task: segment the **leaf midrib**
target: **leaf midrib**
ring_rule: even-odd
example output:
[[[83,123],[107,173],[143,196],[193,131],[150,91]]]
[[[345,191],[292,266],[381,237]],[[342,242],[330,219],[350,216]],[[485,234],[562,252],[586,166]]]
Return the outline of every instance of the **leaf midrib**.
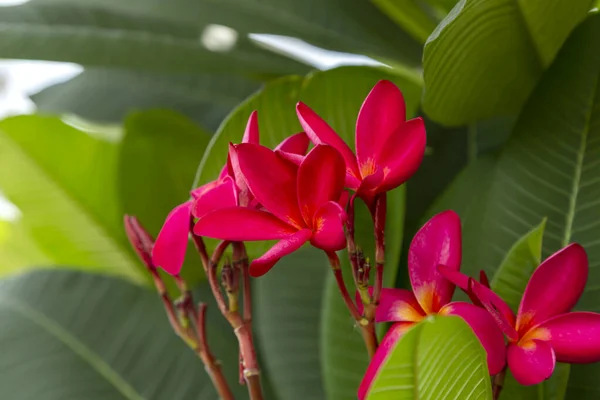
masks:
[[[13,297],[1,295],[0,307],[13,311],[38,326],[44,331],[65,345],[108,382],[126,399],[131,400],[147,400],[140,394],[127,382],[107,363],[98,355],[76,337],[70,333],[56,321],[49,318],[42,313],[38,311],[26,302],[17,300]]]
[[[569,201],[569,207],[567,211],[565,229],[563,240],[562,247],[566,246],[570,243],[572,234],[572,228],[576,212],[577,200],[581,181],[581,177],[584,159],[587,146],[587,141],[590,129],[591,120],[598,93],[598,87],[600,83],[600,75],[597,75],[590,97],[589,106],[586,113],[584,126],[581,137],[581,141],[577,157],[571,194]]]

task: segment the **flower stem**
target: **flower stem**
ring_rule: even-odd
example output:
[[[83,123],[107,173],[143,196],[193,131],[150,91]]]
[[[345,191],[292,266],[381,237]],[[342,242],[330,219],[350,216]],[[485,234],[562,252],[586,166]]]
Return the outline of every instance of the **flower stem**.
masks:
[[[503,388],[505,378],[506,374],[506,366],[502,371],[493,377],[492,392],[493,390],[493,400],[498,400],[500,397],[501,392]]]
[[[362,317],[350,296],[344,281],[339,258],[335,252],[326,252],[333,272],[335,277],[338,288],[347,307],[361,331],[362,336],[368,351],[369,357],[373,356],[377,348],[377,338],[375,333],[374,324]]]
[[[375,258],[376,264],[376,275],[372,302],[376,308],[379,304],[383,283],[383,277],[385,258],[385,231],[387,200],[386,192],[377,196],[373,217],[374,221],[374,232],[376,248]]]
[[[192,234],[196,247],[200,254],[210,287],[216,300],[219,309],[232,328],[237,338],[240,352],[242,374],[248,389],[250,400],[263,400],[260,378],[260,372],[253,340],[251,325],[251,298],[250,283],[248,271],[248,261],[245,248],[243,243],[223,241],[215,248],[212,257],[208,258],[202,237]],[[230,309],[220,288],[217,277],[217,270],[219,262],[230,243],[233,248],[233,265],[241,265],[243,279],[243,308],[244,316],[236,309]]]

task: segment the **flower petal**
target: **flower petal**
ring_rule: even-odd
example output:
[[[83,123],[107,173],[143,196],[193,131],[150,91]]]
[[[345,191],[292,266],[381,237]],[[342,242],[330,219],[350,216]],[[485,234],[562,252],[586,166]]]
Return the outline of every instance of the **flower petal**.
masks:
[[[441,309],[439,313],[442,315],[455,315],[461,317],[471,328],[479,340],[486,351],[487,355],[487,359],[490,375],[494,375],[500,372],[505,367],[506,353],[506,348],[503,334],[490,314],[484,309],[465,302],[454,302],[448,304]]]
[[[169,213],[152,249],[152,260],[155,265],[161,268],[166,272],[172,275],[178,275],[184,262],[187,247],[190,227],[192,202],[188,201],[176,207]]]
[[[201,218],[208,213],[217,209],[227,207],[233,207],[237,205],[236,192],[235,185],[232,178],[227,175],[222,181],[218,182],[209,190],[205,191],[193,201],[192,214],[197,218]]]
[[[391,82],[386,80],[381,80],[375,85],[366,98],[362,105],[358,115],[356,127],[356,153],[361,176],[366,176],[361,172],[365,169],[369,169],[378,157],[389,137],[405,122],[406,118],[405,102],[402,94],[398,88]],[[399,149],[392,149],[396,151]]]
[[[230,143],[229,145],[228,160],[229,176],[234,178],[235,185],[236,205],[248,208],[254,199],[253,195],[250,191],[240,167],[236,147]]]
[[[311,240],[311,244],[316,247],[328,251],[336,251],[341,250],[346,247],[346,238],[344,230],[344,225],[347,217],[345,212],[339,204],[335,201],[330,201],[322,204],[315,214],[309,226],[313,226],[313,235]]]
[[[259,126],[258,121],[257,111],[253,111],[249,117],[242,141],[242,143],[260,144]]]
[[[231,241],[249,241],[281,239],[297,232],[297,229],[283,222],[271,214],[267,212],[244,207],[230,207],[216,210],[205,215],[198,221],[194,227],[194,232],[196,235]]]
[[[582,293],[588,276],[588,261],[586,253],[582,246],[574,243],[560,250],[549,257],[534,271],[525,289],[519,308],[517,318],[517,329],[520,333],[526,331],[531,327],[559,314],[567,312],[575,305]]]
[[[264,254],[251,262],[249,270],[250,275],[254,277],[258,277],[263,275],[271,269],[282,257],[291,253],[297,250],[310,239],[312,232],[306,228],[282,239]]]
[[[440,264],[454,270],[459,270],[461,261],[461,228],[459,216],[454,211],[445,211],[434,216],[417,232],[412,241],[409,249],[408,266],[411,283],[415,295],[424,311],[428,313],[434,313],[451,300],[455,287],[453,283],[445,278],[437,269]]]
[[[405,289],[387,288],[383,288],[381,292],[379,305],[376,310],[375,322],[419,322],[425,315],[412,292]],[[358,291],[356,297],[356,303],[362,315],[364,307]],[[369,290],[372,296],[373,289],[371,286]]]
[[[510,344],[507,351],[507,359],[510,370],[517,381],[522,385],[528,386],[540,383],[551,376],[554,370],[556,361],[554,352],[548,343],[538,340],[533,340],[528,342],[526,346],[522,346]]]
[[[587,363],[600,361],[600,314],[589,312],[572,312],[555,317],[541,324],[539,328],[548,330],[550,335],[549,344],[554,350],[556,355],[557,361],[569,363]]]
[[[305,155],[309,145],[310,141],[307,134],[303,132],[301,132],[290,136],[282,141],[274,150],[299,155]]]
[[[322,144],[327,144],[337,149],[344,159],[346,168],[347,182],[353,182],[357,185],[349,188],[356,189],[360,180],[360,175],[355,155],[350,148],[326,122],[304,103],[298,102],[296,108],[297,114],[301,125],[310,139],[315,145]]]
[[[516,340],[518,336],[514,328],[516,318],[514,313],[506,303],[494,292],[483,284],[478,283],[468,276],[456,270],[443,266],[439,266],[438,270],[445,278],[449,280],[468,294],[470,290],[475,297],[492,315],[498,324],[507,336],[511,337]],[[471,285],[468,284],[471,280]]]
[[[382,169],[384,173],[383,181],[377,192],[383,192],[391,190],[399,186],[408,180],[418,169],[424,156],[426,145],[426,136],[425,127],[422,118],[415,118],[401,125],[399,129],[391,135],[385,144],[380,155],[375,161],[378,167]]]
[[[382,340],[370,363],[358,389],[358,399],[362,400],[366,399],[369,390],[381,367],[391,353],[397,343],[402,337],[414,324],[409,322],[398,322],[391,327]]]
[[[263,146],[252,144],[240,144],[235,147],[240,169],[250,190],[256,199],[270,212],[282,220],[299,228],[304,227],[304,223],[298,205],[296,185],[297,168],[279,157],[271,150]]]
[[[317,209],[326,202],[339,200],[344,186],[345,167],[343,159],[333,147],[325,145],[317,145],[308,154],[298,169],[297,182],[298,203],[303,217],[306,224],[310,226]]]

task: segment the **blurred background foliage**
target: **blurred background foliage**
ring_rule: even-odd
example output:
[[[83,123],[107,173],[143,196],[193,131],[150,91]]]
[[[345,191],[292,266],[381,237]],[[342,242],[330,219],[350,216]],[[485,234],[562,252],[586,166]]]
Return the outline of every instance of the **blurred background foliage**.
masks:
[[[451,207],[463,217],[464,270],[472,275],[483,269],[520,291],[524,284],[518,268],[504,267],[515,243],[546,218],[542,257],[575,240],[584,245],[590,257],[590,281],[579,307],[600,312],[600,22],[593,0],[301,0],[30,0],[0,4],[0,89],[0,217],[0,387],[12,400],[85,398],[92,399],[215,399],[199,364],[170,331],[148,277],[126,241],[122,226],[123,213],[137,215],[155,236],[169,210],[186,199],[191,188],[214,178],[223,163],[228,142],[240,140],[249,113],[257,108],[263,144],[271,146],[300,129],[293,108],[298,99],[312,106],[353,146],[354,124],[361,102],[378,79],[391,79],[404,91],[409,115],[425,117],[429,144],[422,167],[408,184],[391,194],[387,238],[387,286],[407,287],[405,251],[416,229],[435,212]],[[353,399],[367,361],[359,335],[340,300],[322,255],[305,248],[255,283],[258,343],[270,399]],[[554,384],[533,388],[538,399],[599,398],[598,366],[562,367]],[[231,383],[236,381],[236,352],[217,321],[213,326],[214,351],[225,363]],[[208,300],[196,255],[189,252],[183,275],[195,284],[203,300]],[[365,250],[373,249],[368,226],[358,237]],[[533,398],[517,387],[501,398]],[[68,370],[70,385],[61,384]],[[363,209],[357,217],[368,220]]]

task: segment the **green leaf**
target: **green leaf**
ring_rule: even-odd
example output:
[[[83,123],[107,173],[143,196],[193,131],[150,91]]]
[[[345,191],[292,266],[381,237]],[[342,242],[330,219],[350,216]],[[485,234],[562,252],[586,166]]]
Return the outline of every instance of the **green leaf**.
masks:
[[[492,393],[485,351],[468,325],[459,317],[429,317],[409,330],[397,344],[383,364],[382,368],[372,384],[367,397],[370,400],[429,399],[436,400],[440,399],[485,400],[491,399]]]
[[[590,262],[590,273],[587,286],[576,308],[580,310],[599,311],[598,290],[600,286],[600,240],[600,209],[598,205],[600,165],[598,159],[600,140],[600,99],[598,87],[600,80],[600,16],[596,15],[588,18],[572,35],[538,85],[522,111],[511,138],[498,162],[496,178],[488,198],[487,215],[480,244],[481,251],[477,258],[477,264],[492,273],[515,240],[543,218],[548,218],[544,235],[543,259],[573,241],[585,246]],[[600,394],[596,382],[599,365],[573,366],[566,397],[596,399]],[[473,266],[467,266],[467,273],[474,273]]]
[[[118,279],[71,271],[39,271],[3,280],[0,285],[0,346],[4,350],[0,361],[0,384],[4,395],[13,400],[28,400],[38,398],[49,400],[79,399],[100,400],[119,399],[142,400],[178,399],[187,400],[215,399],[216,395],[200,361],[173,332],[164,313],[163,306],[156,293]],[[208,340],[212,350],[221,361],[236,398],[244,398],[245,389],[237,385],[237,353],[234,336],[212,303],[208,312]],[[201,292],[201,300],[211,300],[205,287]]]
[[[211,51],[198,39],[202,30],[197,23],[182,23],[159,18],[121,13],[98,6],[88,6],[66,2],[55,2],[46,4],[30,3],[18,6],[3,8],[0,14],[0,56],[4,58],[32,59],[73,62],[88,66],[135,69],[146,71],[195,74],[204,73],[233,73],[248,75],[265,73],[282,74],[305,72],[307,68],[297,62],[258,48],[246,36],[239,36],[233,48],[227,51]]]
[[[194,179],[194,170],[200,161],[211,136],[188,119],[172,111],[162,110],[149,111],[133,113],[128,116],[124,124],[125,133],[121,146],[118,164],[118,178],[117,182],[119,199],[122,206],[122,213],[137,216],[150,233],[156,236],[163,224],[166,216],[173,208],[189,199],[189,185]],[[193,245],[189,245],[183,272],[187,282],[193,282],[203,275],[200,260]]]
[[[541,223],[518,240],[509,251],[497,270],[491,282],[491,287],[511,308],[516,313],[526,286],[529,281],[531,276],[537,267],[541,263],[542,243],[544,231],[546,224],[546,218]]]
[[[320,362],[320,310],[322,306],[322,295],[329,272],[325,255],[315,248],[306,247],[280,261],[274,269],[264,276],[254,281],[254,307],[256,311],[255,328],[264,362],[263,368],[274,384],[273,388],[279,399],[326,399],[321,379]]]
[[[461,171],[444,192],[434,203],[424,216],[422,223],[424,223],[435,214],[450,209],[458,213],[461,218],[462,225],[463,259],[461,268],[463,272],[475,277],[484,266],[480,264],[481,250],[482,221],[485,221],[486,204],[494,177],[497,160],[496,155],[486,155],[469,164]],[[456,291],[455,296],[464,299],[468,299],[461,291]]]
[[[38,112],[60,114],[75,114],[92,121],[121,123],[127,114],[135,109],[168,108],[182,113],[198,122],[207,129],[214,132],[226,115],[245,98],[259,88],[260,84],[238,76],[212,75],[206,74],[198,75],[162,74],[104,68],[87,69],[81,74],[67,82],[56,84],[31,96],[37,107]]]
[[[0,187],[7,198],[21,210],[22,216],[18,222],[19,236],[29,238],[42,253],[55,264],[68,265],[123,276],[141,283],[147,279],[126,241],[122,226],[122,216],[119,208],[115,186],[118,145],[112,141],[77,130],[56,118],[37,116],[19,116],[0,121]],[[27,264],[8,266],[13,271],[27,267]],[[37,256],[30,261],[40,261]]]
[[[550,2],[507,0],[461,0],[430,36],[424,50],[424,77],[426,88],[424,99],[424,110],[433,119],[444,124],[458,125],[489,117],[518,111],[530,93],[544,69],[549,66],[568,35],[586,15],[591,8],[592,0],[558,0]]]
[[[500,398],[500,400],[528,400],[532,399],[543,400],[564,400],[569,379],[571,364],[557,363],[551,377],[538,385],[528,386],[523,386],[519,384],[508,370]]]
[[[251,98],[229,116],[211,142],[199,169],[195,185],[216,178],[225,159],[229,142],[239,142],[251,110],[258,110],[262,144],[273,147],[286,137],[301,130],[295,112],[295,103],[300,99],[310,105],[321,115],[353,146],[355,121],[360,105],[371,88],[380,79],[391,79],[404,91],[410,115],[416,111],[420,94],[420,85],[385,70],[363,67],[345,67],[312,74],[305,78],[289,77],[268,83],[263,90]],[[349,355],[352,351],[364,358],[364,365],[343,365],[344,371],[338,371],[338,375],[351,376],[356,386],[342,389],[356,397],[357,380],[366,368],[366,351],[358,333],[353,331],[353,322],[346,308],[337,309],[333,303],[337,297],[324,294],[325,290],[315,293],[300,284],[286,295],[291,299],[282,304],[276,290],[261,290],[261,304],[266,304],[262,312],[279,316],[276,323],[257,326],[263,352],[267,355],[265,362],[268,370],[282,378],[274,379],[277,392],[283,400],[292,399],[304,399],[308,387],[317,392],[322,391],[320,356],[316,351],[321,339],[319,333],[328,332],[327,342],[335,341],[339,334],[357,338],[361,341],[344,349]],[[386,273],[386,282],[394,282],[400,247],[392,244],[401,242],[401,230],[403,218],[403,188],[390,195],[388,202],[388,235],[389,267]],[[283,259],[276,267],[281,278],[272,282],[273,287],[285,284],[287,289],[291,281],[302,282],[293,271],[294,266],[288,257]],[[311,296],[320,306],[311,307],[310,313],[297,318],[299,299]],[[297,333],[292,331],[285,340],[272,340],[275,335],[271,330],[279,333],[282,326],[300,326],[307,327]],[[330,362],[336,362],[339,352],[329,356],[330,348],[322,348],[324,362],[331,371]],[[267,249],[264,243],[253,244],[247,247],[252,258]],[[323,272],[319,279],[330,277],[329,267],[324,260],[319,266]],[[334,379],[328,373],[325,378],[325,386],[328,397],[332,397],[330,380]],[[344,323],[337,332],[332,330],[332,321],[341,319]],[[371,231],[366,227],[367,239],[360,244],[366,248],[372,240]],[[328,278],[327,293],[332,293],[332,284]],[[328,310],[323,313],[333,318],[321,317],[321,308]],[[317,287],[322,288],[323,283],[311,283]],[[320,320],[320,329],[312,329]],[[296,343],[302,341],[303,347],[299,349]],[[305,333],[305,329],[310,329],[311,337]],[[278,381],[287,382],[279,387]],[[312,367],[306,366],[310,360]]]
[[[400,26],[404,28],[407,32],[421,43],[425,43],[428,37],[433,32],[438,22],[423,9],[423,4],[418,0],[373,0],[373,3],[376,5]]]
[[[199,32],[198,26],[204,27],[213,24],[225,25],[238,31],[241,42],[248,33],[274,34],[299,38],[317,46],[333,50],[362,54],[394,60],[415,67],[420,64],[422,51],[420,44],[392,22],[371,3],[363,0],[216,0],[174,0],[167,3],[156,0],[33,0],[37,3],[48,5],[81,6],[82,4],[91,8],[99,8],[124,15],[159,19],[171,22],[193,26],[196,37]],[[247,57],[242,60],[246,65],[257,61],[260,56],[266,61],[265,55],[256,49],[251,53],[245,48]],[[263,65],[264,72],[273,70],[275,66]],[[229,69],[237,67],[235,65],[220,65]],[[208,54],[211,59],[217,56]]]

